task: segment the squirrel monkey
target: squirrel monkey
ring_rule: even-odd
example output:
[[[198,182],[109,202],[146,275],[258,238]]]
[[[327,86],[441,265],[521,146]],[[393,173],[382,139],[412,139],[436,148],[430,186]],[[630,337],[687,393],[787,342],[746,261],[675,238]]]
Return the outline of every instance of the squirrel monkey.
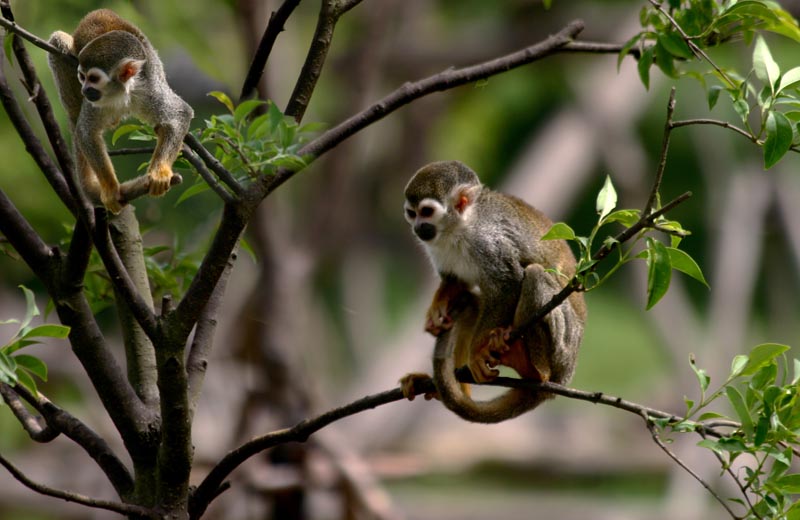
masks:
[[[59,30],[52,34],[48,43],[76,57],[79,65],[64,56],[50,54],[48,59],[62,103],[67,111],[73,132],[77,166],[84,191],[95,203],[100,201],[110,212],[119,213],[134,192],[149,191],[150,195],[161,196],[169,189],[173,178],[172,166],[179,153],[193,115],[193,109],[173,91],[167,83],[162,63],[151,43],[138,28],[107,8],[89,12],[80,22],[72,35]],[[103,134],[129,116],[133,116],[153,126],[158,139],[146,175],[120,185],[105,145]]]
[[[466,420],[484,423],[495,423],[514,417],[537,406],[553,395],[514,388],[489,401],[475,401],[470,397],[469,386],[458,383],[454,370],[466,364],[476,382],[490,381],[498,376],[497,365],[512,367],[522,378],[566,384],[573,375],[586,317],[586,309],[582,293],[577,292],[538,322],[524,329],[520,338],[510,343],[507,336],[511,330],[527,324],[534,313],[548,302],[575,275],[575,258],[564,240],[541,241],[541,237],[553,224],[547,217],[518,198],[496,192],[482,185],[474,172],[461,162],[434,162],[418,170],[405,188],[405,217],[428,254],[442,280],[427,314],[426,330],[437,337],[433,362],[433,379],[439,397],[445,406]],[[429,377],[424,374],[409,374],[400,380],[405,396],[412,400],[414,379]]]

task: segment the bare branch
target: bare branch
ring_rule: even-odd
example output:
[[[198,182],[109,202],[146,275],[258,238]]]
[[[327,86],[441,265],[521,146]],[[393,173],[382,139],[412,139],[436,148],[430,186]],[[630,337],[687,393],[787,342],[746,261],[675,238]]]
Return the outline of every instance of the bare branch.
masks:
[[[2,456],[0,456],[0,464],[7,469],[12,476],[25,486],[34,491],[40,494],[80,504],[88,507],[107,510],[121,514],[126,515],[140,516],[145,518],[160,519],[161,515],[150,509],[135,505],[96,499],[80,494],[53,488],[40,483],[35,482],[29,478]]]
[[[14,205],[4,192],[0,189],[0,231],[28,265],[45,284],[53,284],[53,274],[51,270],[53,266],[53,251],[41,238],[30,224]]]
[[[252,93],[256,91],[258,84],[264,72],[266,64],[278,35],[284,30],[284,25],[294,10],[299,4],[301,0],[285,0],[279,8],[271,13],[270,19],[261,39],[248,71],[242,87],[239,99],[240,102],[249,97]]]
[[[599,42],[593,42],[573,41],[560,48],[557,52],[562,53],[577,53],[600,54],[617,54],[622,51],[624,45]],[[631,48],[627,53],[638,60],[640,57],[640,50],[637,48]]]
[[[0,16],[0,26],[11,32],[16,34],[32,43],[34,45],[50,53],[63,56],[74,61],[77,67],[77,58],[73,55],[64,53],[59,49],[51,45],[46,41],[29,32],[14,22]]]
[[[650,194],[644,208],[643,215],[649,215],[656,206],[663,177],[666,166],[672,127],[672,122],[675,106],[675,98],[676,88],[672,87],[670,93],[667,108],[667,114],[664,128],[660,158]]]
[[[3,399],[29,436],[34,442],[45,443],[50,442],[58,436],[60,432],[46,424],[40,417],[36,417],[32,415],[22,402],[19,396],[12,387],[4,383],[0,383],[0,395]]]
[[[686,464],[673,452],[667,447],[661,439],[653,422],[645,412],[641,414],[654,441],[673,461],[686,471],[706,489],[726,510],[734,520],[738,520],[742,518],[734,513],[725,499],[718,495],[705,480],[704,480]]]
[[[224,188],[195,153],[187,147],[183,152],[183,156],[197,171],[209,187],[226,203],[233,203],[235,200],[233,196]]]
[[[684,126],[697,125],[713,125],[718,126],[735,131],[757,145],[762,145],[762,142],[745,130],[742,129],[725,121],[710,119],[692,119],[688,120],[673,121],[671,127],[676,128]]]
[[[106,475],[120,496],[128,496],[133,490],[134,486],[132,476],[125,466],[108,445],[105,440],[85,424],[69,413],[54,404],[42,394],[34,395],[21,385],[17,385],[13,390],[38,411],[46,420],[48,427],[53,428],[57,433],[62,433],[83,449],[97,464]]]

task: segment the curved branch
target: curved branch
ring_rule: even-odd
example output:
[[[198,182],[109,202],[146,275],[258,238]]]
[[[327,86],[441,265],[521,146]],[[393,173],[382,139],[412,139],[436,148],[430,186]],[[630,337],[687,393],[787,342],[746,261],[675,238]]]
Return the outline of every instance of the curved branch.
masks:
[[[300,149],[297,154],[301,156],[318,157],[361,130],[403,106],[434,92],[444,91],[490,77],[539,60],[551,55],[570,43],[584,28],[583,21],[575,20],[556,33],[541,42],[510,54],[477,64],[459,69],[449,69],[415,82],[408,82],[371,106],[330,129]],[[265,192],[267,195],[298,172],[281,168],[275,175],[265,182]]]
[[[244,189],[235,178],[203,145],[193,134],[189,133],[184,138],[185,144],[201,158],[206,164],[220,179],[224,183],[238,196],[240,196],[245,193]]]
[[[10,386],[4,383],[0,383],[0,395],[31,439],[36,442],[45,443],[52,441],[61,433],[46,423],[42,419],[31,414],[22,402],[17,392]]]
[[[5,458],[0,455],[0,465],[6,468],[13,477],[25,486],[34,491],[40,494],[80,504],[89,507],[111,511],[124,515],[140,516],[145,518],[160,519],[161,515],[150,509],[135,505],[96,499],[80,494],[53,488],[40,483],[35,482],[29,478]]]
[[[78,62],[76,57],[70,54],[64,53],[59,49],[51,45],[46,41],[31,33],[12,21],[0,16],[0,26],[12,33],[16,34],[32,43],[34,45],[50,53],[60,55],[74,61],[76,66]]]

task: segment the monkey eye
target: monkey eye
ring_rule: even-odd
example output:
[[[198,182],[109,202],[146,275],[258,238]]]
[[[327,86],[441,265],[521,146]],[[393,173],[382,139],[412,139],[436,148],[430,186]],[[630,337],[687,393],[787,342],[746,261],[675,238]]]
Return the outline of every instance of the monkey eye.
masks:
[[[416,218],[416,213],[414,210],[410,209],[406,209],[406,214],[409,219],[413,219]]]
[[[95,83],[99,81],[100,80],[100,76],[96,74],[90,74],[87,79],[91,83]]]
[[[432,216],[434,212],[433,208],[429,206],[428,206],[421,208],[419,213],[421,217],[426,218],[428,218]]]

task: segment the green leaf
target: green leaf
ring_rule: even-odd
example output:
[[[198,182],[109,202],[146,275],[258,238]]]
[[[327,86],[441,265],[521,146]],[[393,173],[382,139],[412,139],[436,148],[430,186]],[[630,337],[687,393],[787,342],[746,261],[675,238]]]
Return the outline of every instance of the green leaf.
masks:
[[[708,88],[707,93],[707,98],[709,110],[712,110],[716,104],[718,100],[720,93],[724,90],[722,86],[715,85]]]
[[[731,371],[728,379],[732,379],[740,375],[749,360],[749,356],[745,355],[737,355],[732,359]]]
[[[124,136],[133,132],[141,129],[141,125],[137,124],[126,124],[118,127],[114,132],[111,139],[112,145],[116,145],[117,140]]]
[[[661,45],[672,55],[678,58],[687,59],[692,59],[693,55],[689,47],[679,33],[675,32],[670,32],[668,33],[662,33],[658,34],[657,41]]]
[[[610,176],[607,175],[603,186],[599,192],[596,201],[596,210],[599,215],[599,220],[601,220],[611,212],[616,207],[617,201],[617,194],[613,186]]]
[[[726,394],[734,409],[742,425],[742,429],[749,438],[753,435],[753,423],[751,415],[740,392],[735,387],[729,386],[725,388]]]
[[[224,105],[225,105],[229,112],[232,113],[234,112],[234,107],[233,103],[228,95],[222,92],[218,91],[211,91],[208,95],[215,98]]]
[[[780,79],[779,85],[776,94],[799,83],[800,83],[800,67],[794,67],[782,75]]]
[[[647,256],[648,270],[647,304],[645,309],[649,310],[667,293],[671,279],[671,274],[672,270],[670,262],[670,256],[666,247],[661,242],[648,237],[648,252]]]
[[[779,65],[775,62],[765,41],[760,34],[756,38],[753,54],[753,67],[757,78],[768,85],[773,92],[777,81],[780,76],[780,70]]]
[[[35,299],[33,292],[23,285],[18,286],[24,293],[26,301],[26,313],[20,325],[20,330],[23,331],[28,327],[33,318],[39,315],[38,307],[36,306]]]
[[[0,351],[0,381],[13,386],[17,381],[17,377],[16,373],[17,365],[13,358],[2,351]]]
[[[12,49],[14,34],[15,33],[7,32],[4,38],[3,46],[5,55],[11,65],[13,66],[14,60],[13,47]]]
[[[695,279],[707,287],[710,287],[698,265],[693,258],[684,251],[670,247],[667,250],[672,268],[677,270]]]
[[[22,354],[20,354],[13,357],[19,366],[34,374],[42,380],[47,382],[48,372],[46,364],[40,359],[33,356]]]
[[[541,240],[572,240],[576,238],[575,232],[570,226],[565,223],[560,222],[555,224],[542,236]]]
[[[56,324],[45,324],[33,328],[27,331],[21,338],[48,337],[63,339],[67,337],[70,331],[70,327]]]
[[[705,412],[698,417],[697,420],[699,422],[707,421],[717,419],[728,419],[728,417],[722,414],[715,412]]]
[[[733,107],[744,123],[748,121],[750,111],[750,107],[748,103],[745,99],[738,99],[733,102]]]
[[[623,59],[626,57],[636,44],[640,41],[644,34],[645,33],[638,33],[624,43],[618,55],[617,62],[617,71],[619,72]]]
[[[764,144],[764,165],[765,169],[769,169],[781,159],[788,151],[792,145],[793,135],[792,124],[786,116],[779,112],[771,110],[768,114],[766,124],[766,138]]]
[[[642,82],[647,90],[649,90],[650,76],[650,68],[653,62],[654,56],[654,47],[652,46],[643,51],[641,56],[637,64],[638,73]]]
[[[38,391],[37,386],[33,378],[26,370],[22,369],[17,369],[16,373],[18,380],[18,382],[28,389],[33,395],[37,395]]]
[[[182,192],[175,204],[176,207],[183,202],[188,199],[199,194],[209,190],[210,189],[209,185],[204,182],[195,184]]]
[[[754,347],[749,354],[748,362],[742,371],[742,375],[746,376],[755,374],[759,370],[766,365],[772,362],[774,359],[790,349],[790,346],[774,343],[765,343]]]
[[[257,108],[267,103],[263,101],[256,99],[251,100],[247,100],[241,103],[236,108],[233,114],[234,119],[234,123],[238,124],[242,121],[252,112]]]
[[[624,226],[629,227],[635,224],[639,220],[640,216],[639,210],[631,209],[626,209],[622,210],[618,210],[611,213],[604,219],[603,224],[606,224],[614,222],[621,222]]]
[[[697,366],[693,356],[690,356],[690,366],[695,374],[703,394],[706,392],[710,383],[710,378],[705,370]]]
[[[677,80],[678,74],[674,64],[674,56],[662,45],[660,39],[655,46],[655,63],[664,74],[671,78],[676,78]]]
[[[794,473],[796,474],[783,475],[785,476],[779,478],[774,484],[778,486],[783,492],[795,494],[800,493],[800,474]]]

